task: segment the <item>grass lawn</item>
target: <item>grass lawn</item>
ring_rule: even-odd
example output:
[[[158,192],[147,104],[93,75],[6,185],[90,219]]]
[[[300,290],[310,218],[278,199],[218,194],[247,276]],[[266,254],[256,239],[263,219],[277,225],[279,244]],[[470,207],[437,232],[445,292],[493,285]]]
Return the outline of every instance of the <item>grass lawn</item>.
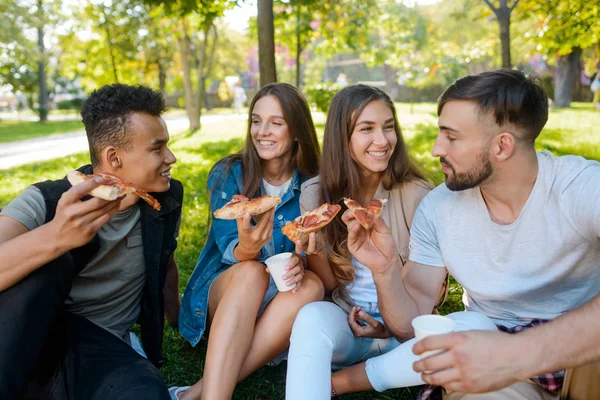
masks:
[[[0,113],[0,143],[4,143],[9,142],[40,137],[45,136],[80,131],[84,129],[84,127],[80,120],[79,112],[75,111],[71,111],[68,115],[73,117],[74,120],[58,120],[48,121],[42,124],[36,121],[24,121],[16,119],[3,119],[2,113]],[[232,109],[228,108],[216,108],[209,111],[203,110],[203,115],[229,115],[234,113]],[[166,115],[169,116],[186,116],[185,109],[170,109]],[[247,108],[244,108],[243,113],[247,113]],[[25,111],[23,115],[29,115]],[[52,112],[59,114],[56,110]],[[57,110],[61,112],[66,110]]]
[[[171,147],[179,159],[172,174],[185,185],[184,213],[178,250],[176,256],[180,268],[182,291],[189,278],[207,234],[208,199],[205,186],[208,173],[212,165],[220,158],[241,148],[246,121],[230,121],[205,127],[203,132],[190,136],[175,136]],[[575,104],[573,109],[552,112],[546,128],[538,140],[538,149],[547,149],[558,155],[565,154],[576,154],[600,161],[600,112],[594,112],[588,104]],[[439,184],[443,179],[438,162],[430,156],[430,150],[437,133],[435,104],[416,104],[411,114],[409,104],[398,104],[398,114],[403,131],[413,155],[433,183]],[[165,337],[164,352],[168,362],[161,372],[169,385],[185,385],[193,383],[202,376],[203,360],[206,348],[206,341],[201,341],[197,348],[193,348],[179,336],[177,331],[167,327]],[[64,176],[69,170],[87,162],[87,154],[80,154],[55,160],[28,165],[0,172],[0,205],[8,202],[29,184],[45,179],[53,179]],[[284,399],[285,363],[279,366],[262,368],[239,385],[234,395],[234,399]],[[419,388],[390,391],[382,394],[366,393],[344,395],[344,399],[414,399]],[[453,281],[451,285],[449,297],[441,312],[448,313],[462,309],[461,298],[462,288]],[[318,131],[322,136],[323,126],[322,114],[315,117]]]
[[[48,121],[44,124],[34,121],[0,120],[0,143],[28,139],[55,134],[79,131],[84,129],[83,124],[79,121]]]

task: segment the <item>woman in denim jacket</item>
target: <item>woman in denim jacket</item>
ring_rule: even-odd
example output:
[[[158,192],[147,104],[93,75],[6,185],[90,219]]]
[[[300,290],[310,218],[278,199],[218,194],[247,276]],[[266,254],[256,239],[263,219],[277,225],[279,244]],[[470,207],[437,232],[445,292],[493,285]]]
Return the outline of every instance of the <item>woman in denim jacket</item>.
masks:
[[[320,150],[309,108],[302,94],[291,85],[279,83],[265,86],[256,95],[250,105],[249,123],[245,144],[241,152],[224,158],[215,165],[209,174],[208,187],[211,198],[211,213],[239,194],[252,198],[265,194],[279,196],[282,201],[274,210],[264,213],[255,224],[249,213],[236,221],[213,219],[207,240],[184,294],[179,321],[180,332],[194,346],[198,343],[206,329],[210,329],[203,378],[191,388],[171,388],[172,397],[184,399],[231,399],[236,383],[283,352],[288,346],[293,322],[298,311],[306,304],[323,299],[324,293],[323,284],[314,273],[305,270],[305,258],[297,254],[291,260],[285,277],[288,285],[297,284],[293,291],[279,292],[262,263],[269,257],[279,253],[294,251],[295,245],[282,234],[281,229],[287,221],[292,221],[300,215],[299,200],[301,183],[318,173]]]

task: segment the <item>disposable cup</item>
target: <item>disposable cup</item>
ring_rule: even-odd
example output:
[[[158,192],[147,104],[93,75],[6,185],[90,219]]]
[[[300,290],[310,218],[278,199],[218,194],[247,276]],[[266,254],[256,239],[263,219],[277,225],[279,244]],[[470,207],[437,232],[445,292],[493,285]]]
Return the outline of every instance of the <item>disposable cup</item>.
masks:
[[[297,285],[295,283],[290,286],[286,285],[286,281],[282,279],[282,275],[283,275],[287,272],[285,268],[288,264],[293,254],[294,253],[288,252],[278,254],[267,259],[265,262],[274,281],[279,291],[283,292],[291,290]]]
[[[412,324],[417,342],[429,336],[450,333],[455,330],[455,322],[451,319],[447,317],[438,315],[422,315],[412,319]],[[425,352],[420,355],[421,359],[443,352],[445,350],[434,350]]]

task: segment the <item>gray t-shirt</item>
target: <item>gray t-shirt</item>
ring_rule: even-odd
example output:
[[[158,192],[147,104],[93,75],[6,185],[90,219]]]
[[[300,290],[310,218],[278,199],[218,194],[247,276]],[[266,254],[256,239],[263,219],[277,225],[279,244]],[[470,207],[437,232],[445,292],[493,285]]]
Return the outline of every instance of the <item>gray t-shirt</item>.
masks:
[[[493,319],[495,323],[509,327],[527,324],[533,319],[553,319],[588,302],[600,292],[600,163],[573,156],[556,157],[547,152],[537,154],[539,167],[538,177],[526,203],[515,221],[507,225],[500,225],[493,222],[478,187],[464,191],[452,192],[443,184],[430,193],[420,204],[411,227],[410,258],[414,262],[430,266],[445,267],[465,289],[463,301],[467,309],[480,312]]]
[[[146,277],[146,270],[143,253],[140,211],[138,204],[118,213],[100,229],[98,234],[100,238],[100,249],[78,275],[73,280],[71,292],[65,303],[67,310],[72,313],[86,318],[126,341],[129,342],[128,331],[135,323],[139,315],[141,299]],[[42,225],[45,220],[46,208],[42,194],[36,187],[32,186],[26,189],[9,204],[0,214],[16,220],[32,230]]]

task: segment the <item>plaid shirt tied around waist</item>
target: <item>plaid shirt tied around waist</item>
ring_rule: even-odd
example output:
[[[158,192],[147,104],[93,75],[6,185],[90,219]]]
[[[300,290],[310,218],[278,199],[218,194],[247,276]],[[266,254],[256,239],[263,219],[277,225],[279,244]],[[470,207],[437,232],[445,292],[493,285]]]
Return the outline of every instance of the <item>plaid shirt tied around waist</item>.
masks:
[[[532,381],[546,390],[553,392],[558,392],[562,387],[565,374],[565,369],[536,376],[531,378]],[[427,384],[421,391],[417,397],[417,400],[441,400],[443,397],[443,392],[442,387]],[[529,328],[549,322],[548,320],[538,319],[533,319],[530,323],[510,328],[505,327],[501,325],[496,325],[500,331],[512,334],[517,333]]]

